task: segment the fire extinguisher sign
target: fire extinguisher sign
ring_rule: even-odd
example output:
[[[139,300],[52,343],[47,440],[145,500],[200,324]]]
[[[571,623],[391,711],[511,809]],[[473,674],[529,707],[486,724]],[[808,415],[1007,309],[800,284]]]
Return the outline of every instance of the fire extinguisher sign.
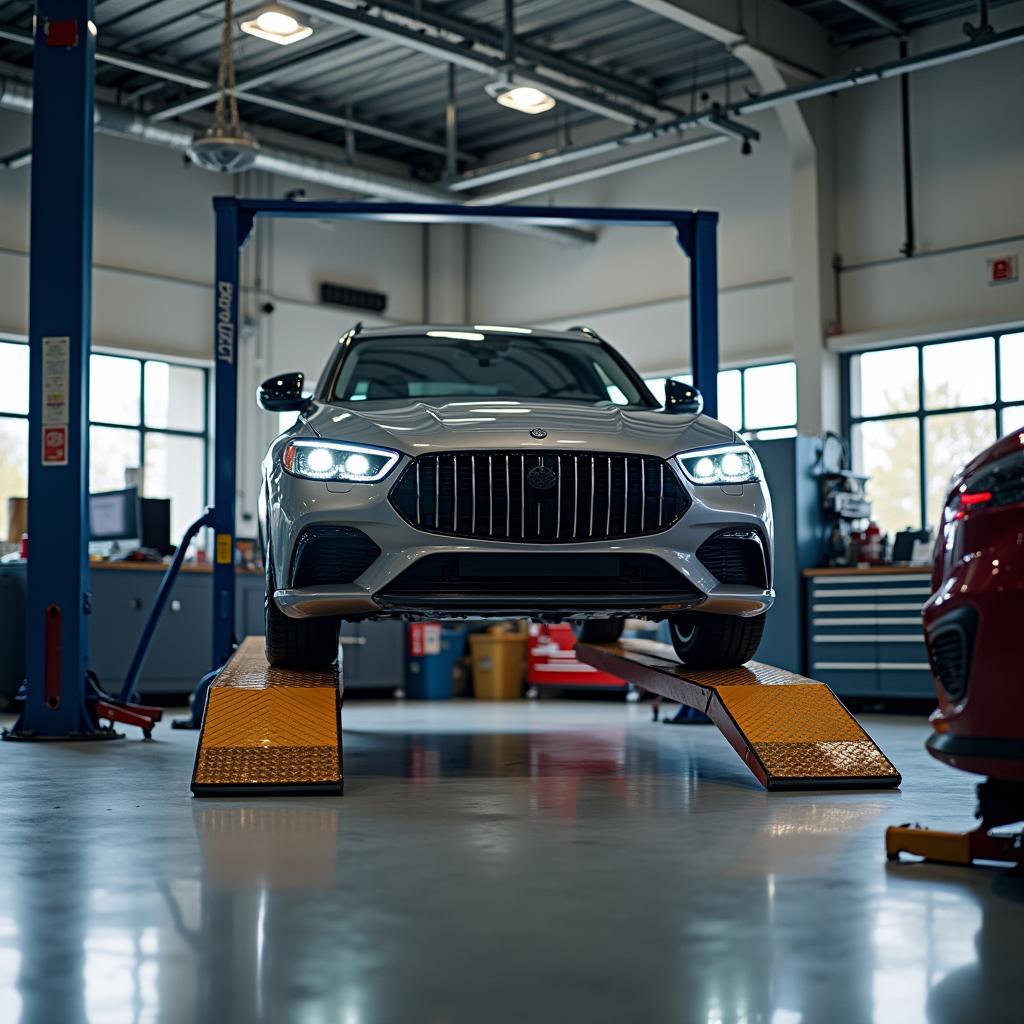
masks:
[[[70,339],[66,337],[43,337],[42,345],[42,465],[47,466],[66,466],[68,462],[69,381],[69,359]]]
[[[43,426],[42,462],[44,466],[66,466],[68,462],[67,442],[68,428],[64,426]]]

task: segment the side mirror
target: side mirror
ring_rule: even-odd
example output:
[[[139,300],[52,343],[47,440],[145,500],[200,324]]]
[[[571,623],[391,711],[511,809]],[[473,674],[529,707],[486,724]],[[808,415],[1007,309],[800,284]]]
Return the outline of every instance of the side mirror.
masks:
[[[272,412],[288,412],[301,410],[308,400],[308,396],[303,394],[304,375],[299,371],[275,376],[264,381],[257,390],[257,403],[262,409]]]
[[[702,412],[704,403],[702,395],[697,388],[692,385],[669,378],[666,382],[666,392],[665,409],[667,413],[679,414],[698,415]]]

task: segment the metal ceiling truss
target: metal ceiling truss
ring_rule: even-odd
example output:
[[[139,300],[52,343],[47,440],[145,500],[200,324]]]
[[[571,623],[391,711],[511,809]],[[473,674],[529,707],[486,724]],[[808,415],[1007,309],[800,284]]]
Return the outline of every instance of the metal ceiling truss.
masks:
[[[382,39],[489,77],[497,76],[507,65],[501,34],[492,30],[397,3],[319,0],[290,0],[290,8],[333,24],[342,25],[364,35]],[[672,115],[674,111],[625,95],[636,90],[618,81],[614,92],[590,68],[584,69],[561,57],[549,54],[528,44],[525,51],[516,43],[522,58],[534,54],[535,64],[518,62],[515,69],[517,82],[538,88],[559,100],[601,116],[627,124],[646,123]]]

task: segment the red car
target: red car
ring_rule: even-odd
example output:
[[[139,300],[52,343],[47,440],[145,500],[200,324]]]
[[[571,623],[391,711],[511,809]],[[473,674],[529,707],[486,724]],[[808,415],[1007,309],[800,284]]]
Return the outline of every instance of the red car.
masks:
[[[944,505],[932,579],[933,594],[924,607],[924,628],[939,704],[931,719],[935,731],[926,745],[933,756],[958,768],[1009,782],[1024,782],[1024,661],[1021,642],[1024,635],[1024,435],[1023,431],[1004,437],[968,464],[953,480]]]

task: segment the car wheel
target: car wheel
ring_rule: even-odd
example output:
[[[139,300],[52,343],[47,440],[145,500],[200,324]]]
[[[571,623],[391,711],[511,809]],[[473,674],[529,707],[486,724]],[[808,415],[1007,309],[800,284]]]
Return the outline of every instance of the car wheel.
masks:
[[[598,644],[613,643],[620,639],[624,629],[625,621],[623,618],[583,620],[577,639],[581,642]]]
[[[765,614],[747,618],[729,615],[683,613],[670,618],[669,623],[671,640],[676,654],[685,663],[694,667],[731,667],[740,666],[752,658],[760,643],[765,625]]]
[[[339,621],[334,617],[292,619],[281,612],[273,598],[275,587],[273,572],[268,553],[266,576],[265,613],[265,650],[267,661],[273,667],[303,670],[325,669],[337,661]]]

